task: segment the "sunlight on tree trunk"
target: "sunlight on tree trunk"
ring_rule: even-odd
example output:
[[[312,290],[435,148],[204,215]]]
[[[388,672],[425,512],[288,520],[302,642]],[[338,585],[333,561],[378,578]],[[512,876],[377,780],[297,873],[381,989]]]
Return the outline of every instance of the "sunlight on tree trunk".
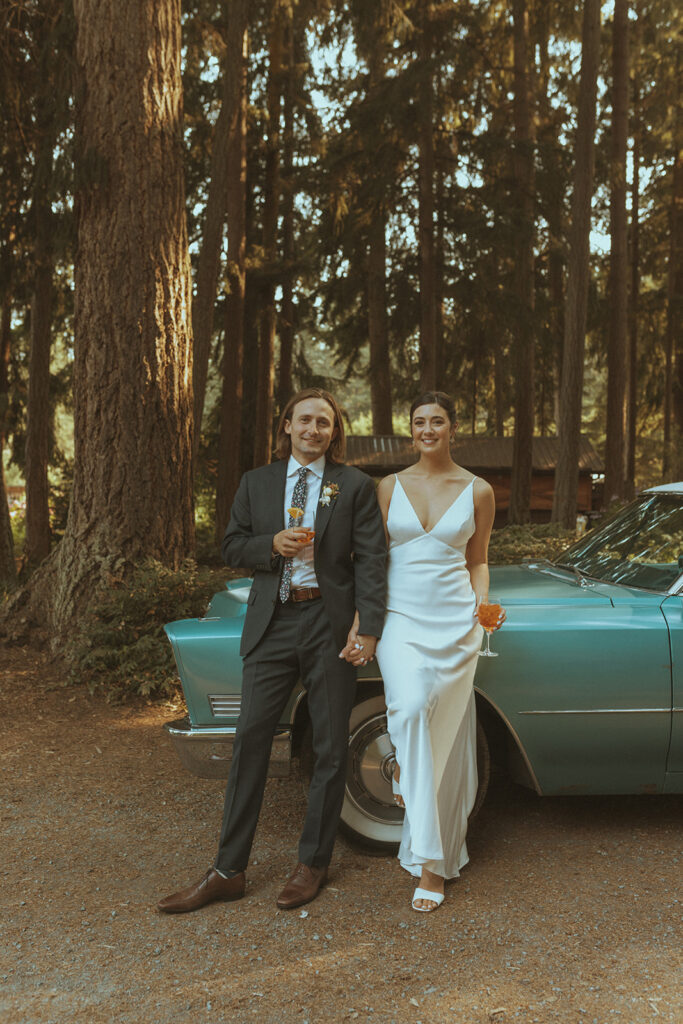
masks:
[[[11,301],[7,290],[4,295],[0,315],[0,585],[13,583],[16,577],[16,569],[11,522],[5,485],[3,456],[6,433],[6,425],[9,402],[8,370],[10,350],[11,326]],[[3,252],[2,267],[4,288],[9,289],[9,261]]]
[[[76,116],[79,221],[75,281],[74,433],[75,457],[72,499],[64,538],[15,600],[32,616],[45,615],[54,646],[73,635],[76,621],[91,606],[94,593],[113,575],[123,575],[149,556],[176,567],[195,547],[191,474],[192,417],[190,311],[191,292],[182,167],[182,104],[179,0],[76,0],[77,42],[76,57],[80,78]]]

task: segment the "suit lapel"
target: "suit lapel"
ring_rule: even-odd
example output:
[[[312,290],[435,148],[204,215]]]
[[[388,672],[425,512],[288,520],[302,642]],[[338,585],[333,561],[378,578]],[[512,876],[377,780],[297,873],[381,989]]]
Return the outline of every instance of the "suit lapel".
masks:
[[[316,513],[315,526],[316,532],[314,550],[317,551],[321,539],[333,514],[338,497],[332,496],[328,505],[321,505],[319,500]],[[324,489],[327,483],[336,483],[339,488],[341,488],[341,478],[343,474],[343,466],[327,462],[323,476],[320,497],[322,500]]]

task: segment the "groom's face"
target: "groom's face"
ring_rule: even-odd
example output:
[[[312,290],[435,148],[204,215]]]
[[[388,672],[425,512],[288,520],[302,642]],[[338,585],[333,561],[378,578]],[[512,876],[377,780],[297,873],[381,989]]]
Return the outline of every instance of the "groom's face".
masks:
[[[303,465],[313,462],[327,451],[336,433],[334,410],[327,402],[319,398],[307,398],[297,403],[294,407],[291,420],[285,420],[284,430],[290,437],[293,456]]]

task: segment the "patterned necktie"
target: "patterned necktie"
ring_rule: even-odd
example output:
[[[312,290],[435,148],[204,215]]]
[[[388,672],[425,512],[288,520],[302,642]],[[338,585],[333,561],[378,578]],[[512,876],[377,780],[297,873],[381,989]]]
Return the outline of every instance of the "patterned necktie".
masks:
[[[307,475],[308,471],[306,467],[301,467],[298,472],[298,477],[293,491],[292,500],[292,507],[300,509],[303,513],[306,505],[307,489]],[[281,578],[279,592],[280,601],[284,603],[288,600],[291,588],[291,583],[293,563],[293,558],[285,558]],[[289,515],[288,529],[296,525],[296,518]]]

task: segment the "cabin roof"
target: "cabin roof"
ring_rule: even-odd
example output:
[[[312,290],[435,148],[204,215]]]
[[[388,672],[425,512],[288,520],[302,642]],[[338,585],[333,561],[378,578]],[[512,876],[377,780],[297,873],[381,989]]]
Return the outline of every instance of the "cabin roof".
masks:
[[[381,472],[399,469],[416,462],[416,457],[410,437],[396,435],[351,435],[346,438],[347,447],[346,462],[368,472]],[[506,471],[512,468],[514,438],[510,437],[457,437],[451,449],[454,460],[467,469],[474,470]],[[532,465],[535,472],[551,472],[555,470],[559,456],[560,439],[556,437],[534,437],[532,444]],[[579,472],[599,473],[604,471],[604,464],[588,438],[582,434],[579,449]]]

